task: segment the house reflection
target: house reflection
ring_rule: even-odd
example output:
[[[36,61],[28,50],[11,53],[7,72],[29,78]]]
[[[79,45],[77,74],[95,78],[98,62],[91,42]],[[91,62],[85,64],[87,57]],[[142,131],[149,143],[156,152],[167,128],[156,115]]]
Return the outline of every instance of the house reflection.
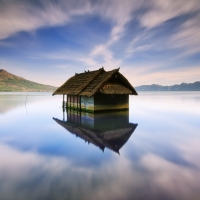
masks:
[[[136,128],[138,124],[129,123],[129,112],[127,111],[114,112],[104,113],[86,113],[80,112],[73,110],[69,110],[66,113],[63,109],[63,120],[58,120],[60,119],[53,118],[56,122],[62,126],[69,132],[84,140],[89,143],[91,143],[100,148],[103,152],[105,148],[107,148],[114,151],[114,152],[119,153],[119,151],[124,145],[128,140]],[[65,115],[67,115],[67,120],[65,120]]]

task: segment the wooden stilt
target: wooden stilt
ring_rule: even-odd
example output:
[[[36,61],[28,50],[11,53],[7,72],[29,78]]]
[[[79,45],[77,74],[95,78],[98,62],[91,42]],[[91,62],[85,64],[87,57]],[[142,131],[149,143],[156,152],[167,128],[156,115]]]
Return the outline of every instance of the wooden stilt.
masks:
[[[63,101],[62,106],[65,107],[64,97],[64,93],[63,95]]]
[[[63,106],[63,121],[65,121],[65,110]]]
[[[78,96],[76,96],[76,108],[78,112]]]
[[[79,106],[80,116],[79,114],[80,120],[79,119],[80,122],[80,127],[81,125],[81,96],[79,96]]]
[[[72,95],[73,103],[73,110],[74,108],[74,95]]]
[[[66,109],[68,106],[68,95],[66,95]]]
[[[71,121],[71,95],[69,96],[70,100],[70,123]]]

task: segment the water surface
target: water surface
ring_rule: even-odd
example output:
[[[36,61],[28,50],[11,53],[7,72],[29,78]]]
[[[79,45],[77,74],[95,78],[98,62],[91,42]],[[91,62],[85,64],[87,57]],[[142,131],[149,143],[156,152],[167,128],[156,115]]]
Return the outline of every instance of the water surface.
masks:
[[[52,97],[50,93],[17,93],[0,93],[0,199],[5,200],[41,199],[45,200],[86,199],[104,200],[109,199],[117,200],[140,199],[172,199],[176,200],[200,199],[200,163],[199,159],[200,151],[200,92],[143,92],[136,96],[130,96],[130,108],[127,119],[127,112],[123,117],[110,114],[108,119],[97,116],[97,119],[104,119],[96,123],[90,114],[82,115],[85,124],[80,126],[78,117],[70,121],[61,106],[62,100],[61,96]],[[120,137],[113,139],[114,130]],[[114,150],[119,147],[119,154]],[[96,139],[95,134],[99,135]],[[60,124],[55,121],[59,120]],[[76,120],[77,124],[73,124]]]

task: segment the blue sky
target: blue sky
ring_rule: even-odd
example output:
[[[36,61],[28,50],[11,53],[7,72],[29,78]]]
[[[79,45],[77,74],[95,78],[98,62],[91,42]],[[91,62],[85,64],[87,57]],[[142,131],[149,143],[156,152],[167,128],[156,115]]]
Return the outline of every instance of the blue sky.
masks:
[[[76,72],[80,73],[86,70],[94,70],[104,66],[105,70],[110,70],[120,67],[120,72],[135,86],[154,83],[158,84],[167,85],[178,84],[184,82],[192,82],[200,80],[200,4],[199,0],[165,0],[122,0],[56,0],[31,1],[25,0],[0,0],[0,68],[30,80],[49,85],[59,86]]]

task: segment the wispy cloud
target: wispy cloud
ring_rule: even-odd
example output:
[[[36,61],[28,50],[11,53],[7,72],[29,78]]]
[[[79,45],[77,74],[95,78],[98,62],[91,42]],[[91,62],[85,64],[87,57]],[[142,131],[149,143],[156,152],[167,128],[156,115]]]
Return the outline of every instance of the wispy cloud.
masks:
[[[92,64],[106,66],[106,70],[111,70],[111,69],[120,67],[122,60],[121,59],[117,59],[113,57],[113,52],[109,49],[109,45],[107,44],[103,45],[99,45],[95,46],[95,47],[91,52],[89,57],[92,62],[90,63]],[[94,66],[95,65],[91,66],[91,70],[92,69],[96,67]],[[100,58],[100,61],[97,61],[98,58]]]
[[[156,46],[146,42],[144,41],[146,40],[152,36],[149,32],[145,30],[143,33],[140,33],[134,37],[130,43],[128,45],[126,49],[126,53],[128,57],[132,55],[134,53],[141,51],[145,51],[154,47]]]
[[[99,62],[95,62],[96,58],[101,57],[101,64],[108,67],[108,69],[116,68],[120,66],[123,60],[114,58],[113,53],[112,49],[111,51],[111,46],[121,38],[126,30],[126,24],[131,21],[133,16],[132,16],[134,11],[138,10],[142,5],[144,1],[140,1],[140,2],[136,1],[128,0],[123,1],[123,5],[120,0],[113,0],[108,2],[110,3],[108,5],[106,0],[105,2],[104,0],[103,6],[100,6],[100,9],[96,10],[103,17],[105,17],[109,19],[113,22],[113,26],[109,37],[106,43],[102,44],[97,44],[91,51],[90,56],[90,60],[89,64],[95,65]]]
[[[87,2],[84,4],[79,1],[75,7],[73,1],[60,1],[62,0],[56,2],[52,1],[43,1],[38,5],[31,1],[5,1],[5,0],[1,2],[0,23],[0,39],[5,38],[20,31],[32,31],[42,27],[55,26],[62,25],[70,21],[71,17],[74,15],[79,15],[90,12],[90,6]]]
[[[134,73],[134,76],[137,81],[136,83],[137,85],[146,84],[151,84],[153,83],[158,84],[162,83],[162,85],[168,85],[179,84],[183,82],[186,82],[182,80],[188,80],[186,81],[191,83],[191,82],[198,81],[200,76],[200,65],[193,66],[189,66],[178,68],[171,68],[163,70],[163,66],[161,65],[159,66],[158,64],[159,68],[160,69],[150,71],[147,67],[142,70],[141,69],[139,70],[135,69],[133,73]],[[153,68],[154,67],[150,68],[153,69]]]
[[[200,53],[200,22],[200,14],[186,21],[179,29],[177,33],[173,35],[171,39],[171,43],[174,48],[178,48],[182,50],[184,53],[183,52],[182,56],[190,55],[196,53]]]
[[[134,36],[132,40],[128,46],[126,50],[127,56],[131,56],[134,53],[142,51],[154,50],[158,49],[165,50],[174,49],[178,49],[183,52],[179,53],[182,57],[196,53],[200,52],[200,38],[198,34],[200,30],[200,26],[199,22],[200,18],[198,13],[200,9],[200,5],[197,0],[193,0],[189,1],[184,0],[172,1],[173,0],[166,1],[156,0],[152,0],[145,4],[146,12],[138,18],[141,26],[145,28],[141,30],[138,35]],[[183,22],[181,23],[177,21],[176,24],[174,21],[173,28],[164,23],[177,17],[182,17]],[[184,14],[188,16],[183,19]],[[158,28],[161,24],[163,28]],[[162,31],[159,36],[160,29]],[[163,41],[159,39],[163,37]],[[163,36],[166,34],[165,38]]]
[[[99,1],[95,2],[91,1],[79,0],[75,2],[71,0],[66,1],[62,0],[54,1],[49,0],[40,2],[24,1],[13,1],[15,0],[8,1],[4,0],[1,2],[0,23],[0,39],[8,37],[11,35],[20,31],[32,31],[43,27],[64,25],[72,20],[74,16],[82,15],[87,14],[96,14],[101,15],[102,18],[110,19],[115,25],[112,31],[112,40],[117,40],[120,34],[123,32],[124,26],[131,18],[131,13],[133,9],[138,7],[137,1],[134,1],[136,5],[132,6],[133,2],[129,0],[126,0],[122,5],[120,0],[114,1],[115,0],[107,1]]]
[[[29,69],[35,64],[43,63],[42,67],[49,66],[60,70],[69,69],[69,66],[78,69],[77,72],[87,69],[92,70],[103,66],[108,70],[120,67],[123,72],[132,80],[137,80],[136,84],[158,82],[164,83],[168,84],[167,78],[168,72],[163,72],[163,65],[159,62],[164,59],[166,65],[171,73],[172,65],[177,69],[177,76],[173,75],[171,81],[177,82],[182,81],[178,74],[183,72],[171,62],[174,57],[179,66],[181,62],[180,57],[186,57],[200,52],[200,37],[198,34],[200,30],[199,22],[200,18],[198,13],[200,9],[199,0],[179,0],[175,1],[171,0],[166,1],[158,0],[144,0],[140,1],[134,0],[99,0],[95,1],[91,0],[56,0],[35,1],[17,0],[1,0],[0,5],[0,53],[3,52],[1,58],[9,60],[9,51],[5,52],[6,47],[18,46],[15,43],[17,39],[22,38],[20,34],[12,38],[11,36],[24,31],[32,34],[29,38],[34,45],[27,50],[25,46],[20,52],[20,59],[24,57],[23,71],[26,65],[29,71],[39,70],[39,67]],[[92,32],[95,21],[89,21],[98,19],[104,30],[99,34],[100,26],[96,32]],[[78,28],[81,23],[78,36],[75,34],[67,34],[69,30]],[[193,69],[191,77],[197,79],[196,73]],[[182,78],[188,81],[193,79],[183,75]],[[44,40],[47,34],[49,41],[53,40],[52,44]],[[19,49],[15,48],[15,52],[11,52],[10,57]],[[100,41],[94,37],[98,34]],[[56,27],[60,27],[58,35]],[[91,32],[93,37],[91,41],[90,40]],[[81,37],[83,34],[88,35],[85,37]],[[54,48],[54,43],[59,44]],[[135,74],[130,76],[130,71]],[[181,18],[180,21],[174,18]],[[90,28],[90,32],[85,33]],[[192,63],[187,65],[192,67]],[[14,69],[17,64],[13,64]],[[27,64],[29,59],[30,61],[29,65]],[[37,31],[41,29],[45,31]],[[37,44],[37,48],[33,47]],[[57,41],[54,41],[56,36]],[[18,66],[21,65],[18,61]]]
[[[142,25],[148,28],[152,28],[157,26],[168,20],[181,15],[189,13],[192,13],[199,10],[200,9],[200,5],[198,0],[189,0],[191,1],[183,0],[179,0],[175,1],[171,0],[166,1],[158,0],[152,0],[151,2],[150,0],[148,7],[148,11],[141,17],[140,21]]]

